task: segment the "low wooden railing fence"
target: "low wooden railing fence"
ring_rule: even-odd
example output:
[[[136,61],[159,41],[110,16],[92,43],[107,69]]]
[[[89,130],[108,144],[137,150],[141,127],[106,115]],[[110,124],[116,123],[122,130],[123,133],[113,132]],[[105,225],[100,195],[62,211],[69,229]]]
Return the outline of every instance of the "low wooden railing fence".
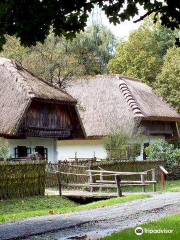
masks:
[[[48,188],[57,186],[57,181],[56,176],[54,172],[57,171],[73,173],[78,174],[86,174],[86,170],[98,170],[101,168],[108,171],[111,170],[111,171],[126,172],[142,172],[147,170],[148,169],[152,169],[156,168],[155,175],[156,180],[160,182],[161,176],[161,172],[159,168],[157,167],[160,165],[164,166],[164,162],[162,160],[146,161],[118,161],[96,162],[92,162],[86,159],[86,161],[80,161],[79,160],[78,165],[76,161],[60,161],[57,163],[48,163],[46,171],[47,171],[46,178],[46,187]],[[61,176],[63,177],[63,181],[74,183],[84,183],[86,180],[85,176],[77,175],[69,175],[67,179],[67,176]],[[122,180],[135,180],[133,181],[139,180],[137,175],[133,175],[128,177],[123,175]],[[148,172],[146,176],[146,181],[151,180],[152,176],[151,177],[151,172]],[[95,176],[94,175],[94,180],[97,180]],[[113,181],[113,178],[109,179]]]

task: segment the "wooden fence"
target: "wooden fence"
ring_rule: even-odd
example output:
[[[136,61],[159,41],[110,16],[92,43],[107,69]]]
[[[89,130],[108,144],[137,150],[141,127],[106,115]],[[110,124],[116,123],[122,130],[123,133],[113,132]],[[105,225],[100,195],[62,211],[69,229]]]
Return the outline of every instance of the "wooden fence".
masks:
[[[0,162],[0,200],[2,199],[17,198],[31,196],[40,195],[44,195],[45,189],[45,167],[47,163],[48,162],[42,161],[30,161],[28,162]]]
[[[90,169],[93,170],[98,170],[103,169],[108,171],[129,172],[140,172],[156,168],[156,175],[155,177],[157,181],[159,181],[161,177],[160,172],[158,165],[160,165],[164,166],[164,162],[162,160],[144,161],[129,161],[125,160],[123,161],[119,161],[97,162],[92,162],[88,161],[80,162],[71,161],[72,162],[66,161],[60,162],[60,161],[56,164],[49,163],[47,166],[46,185],[46,187],[53,187],[57,186],[57,179],[55,173],[51,173],[54,171],[66,172],[78,174],[86,174],[86,170]],[[84,183],[88,180],[85,176],[81,176],[75,175],[71,174],[73,175],[63,175],[62,177],[62,181],[68,183]],[[128,180],[139,180],[138,176],[134,175],[130,176],[132,177],[128,176]],[[146,180],[151,180],[152,177],[150,172],[148,172],[146,178]],[[127,176],[123,176],[123,180],[127,180]],[[98,179],[94,178],[93,180],[94,182]],[[108,179],[111,180],[111,178]]]

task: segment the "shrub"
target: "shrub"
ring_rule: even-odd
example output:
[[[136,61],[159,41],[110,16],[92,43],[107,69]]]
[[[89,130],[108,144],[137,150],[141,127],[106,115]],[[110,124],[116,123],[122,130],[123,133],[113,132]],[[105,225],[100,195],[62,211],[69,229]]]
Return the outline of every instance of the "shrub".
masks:
[[[168,141],[163,140],[159,140],[145,149],[146,153],[147,156],[151,159],[160,159],[164,158],[165,161],[167,165],[175,164],[180,163],[180,149],[174,147],[174,145],[167,142]]]
[[[0,161],[2,161],[6,160],[11,157],[10,153],[10,149],[8,144],[7,143],[3,143],[2,139],[0,139]]]

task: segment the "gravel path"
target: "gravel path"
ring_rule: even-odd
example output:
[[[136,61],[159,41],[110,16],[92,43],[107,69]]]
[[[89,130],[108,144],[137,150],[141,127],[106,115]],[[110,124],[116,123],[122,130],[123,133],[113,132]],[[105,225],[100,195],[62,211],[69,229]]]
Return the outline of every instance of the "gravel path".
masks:
[[[22,238],[31,240],[38,239],[48,240],[59,239],[67,239],[76,236],[84,236],[84,239],[95,239],[112,233],[113,232],[121,230],[128,227],[133,227],[149,221],[153,221],[162,217],[180,213],[180,193],[165,193],[154,195],[153,197],[129,202],[102,208],[86,210],[80,211],[80,212],[57,215],[46,216],[31,218],[18,221],[11,223],[6,223],[0,224],[0,239],[2,240]],[[41,235],[35,238],[35,235],[39,235],[40,233]],[[32,235],[34,237],[27,237]]]

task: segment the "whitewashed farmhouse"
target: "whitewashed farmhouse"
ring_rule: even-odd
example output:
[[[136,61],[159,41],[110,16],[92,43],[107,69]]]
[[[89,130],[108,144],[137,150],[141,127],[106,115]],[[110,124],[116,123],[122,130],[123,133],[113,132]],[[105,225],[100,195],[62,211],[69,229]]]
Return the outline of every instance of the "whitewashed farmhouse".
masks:
[[[141,150],[141,154],[138,159],[143,159],[144,152],[143,149],[150,144],[154,143],[158,139],[178,138],[179,134],[177,124],[180,120],[180,115],[171,107],[147,85],[136,79],[119,75],[109,75],[105,76],[97,76],[86,79],[82,79],[75,83],[70,87],[67,88],[67,92],[73,96],[78,102],[78,109],[87,135],[87,139],[69,140],[58,141],[58,159],[66,159],[75,157],[75,152],[77,152],[77,157],[93,157],[95,152],[96,157],[101,158],[106,158],[107,154],[101,142],[102,137],[108,135],[112,129],[112,126],[117,127],[122,124],[128,124],[129,119],[140,124],[140,126],[144,129],[142,137]]]
[[[0,136],[8,142],[10,146],[10,151],[14,158],[21,158],[28,157],[33,152],[38,152],[42,157],[42,159],[57,162],[57,139],[83,139],[85,135],[76,107],[77,101],[67,93],[35,76],[31,73],[15,62],[4,58],[0,58]]]

